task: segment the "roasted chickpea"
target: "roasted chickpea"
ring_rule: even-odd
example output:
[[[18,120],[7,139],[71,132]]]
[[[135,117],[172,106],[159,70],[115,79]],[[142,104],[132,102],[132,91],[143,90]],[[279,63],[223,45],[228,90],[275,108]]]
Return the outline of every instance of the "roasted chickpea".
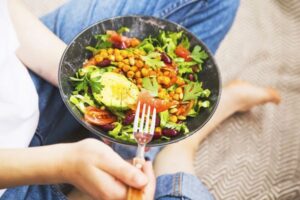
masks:
[[[136,66],[132,66],[131,69],[131,71],[136,72],[137,71],[137,67]]]
[[[129,64],[133,66],[134,64],[135,66],[135,59],[132,57],[130,57],[129,60]]]
[[[164,77],[162,76],[158,76],[157,80],[158,82],[159,83],[163,83]]]
[[[138,70],[135,74],[136,79],[137,78],[140,78],[141,76],[141,72],[139,71]]]
[[[118,49],[114,49],[114,54],[116,55],[120,55],[120,50]]]
[[[170,113],[175,114],[173,113],[177,113],[178,109],[175,107],[176,108],[172,108],[170,111]]]
[[[164,75],[163,84],[168,85],[169,85],[171,80],[170,79],[169,77],[165,76]]]
[[[181,87],[177,87],[179,88],[176,88],[175,92],[179,94],[183,92],[182,88]]]
[[[128,71],[127,74],[128,79],[129,78],[133,78],[134,76],[134,72],[132,71]]]
[[[162,131],[161,127],[156,127],[155,130],[155,132],[159,133],[163,132]]]
[[[130,41],[130,45],[133,47],[135,47],[139,45],[140,43],[140,41],[136,38],[132,38]]]
[[[169,71],[165,71],[163,74],[166,76],[169,76],[170,74],[170,72]]]
[[[122,68],[123,71],[126,72],[130,70],[130,66],[125,64],[124,64]]]
[[[179,100],[179,94],[174,94],[173,99],[175,100]]]
[[[122,50],[121,53],[121,54],[124,58],[128,57],[128,52],[126,50]]]
[[[111,48],[110,47],[107,51],[107,53],[111,55],[112,53],[113,55],[113,49]]]
[[[176,84],[180,86],[185,84],[184,80],[180,77],[178,77],[176,81]]]
[[[100,54],[103,58],[107,58],[108,57],[108,53],[105,51],[101,52]]]
[[[156,72],[152,70],[150,70],[149,73],[150,76],[156,76]]]
[[[119,63],[117,64],[119,68],[122,68],[125,64],[121,62],[117,62]]]
[[[179,95],[179,99],[182,100],[183,98],[183,93],[180,93]]]
[[[119,62],[123,60],[123,57],[119,54],[117,55],[115,55],[115,56],[116,61],[120,61]]]
[[[127,56],[130,57],[134,57],[134,54],[132,52],[128,52]]]
[[[144,65],[144,63],[140,60],[136,60],[136,65],[138,68],[142,68]]]
[[[128,59],[124,59],[123,61],[125,64],[129,64],[129,60]]]
[[[98,53],[95,57],[96,62],[98,63],[103,61],[103,57],[99,54]]]
[[[144,67],[141,71],[141,72],[143,76],[144,77],[149,76],[149,70],[145,68]]]
[[[115,56],[113,55],[109,55],[108,59],[111,61],[115,61]]]
[[[170,121],[176,123],[177,121],[177,116],[175,115],[171,115],[169,118]]]

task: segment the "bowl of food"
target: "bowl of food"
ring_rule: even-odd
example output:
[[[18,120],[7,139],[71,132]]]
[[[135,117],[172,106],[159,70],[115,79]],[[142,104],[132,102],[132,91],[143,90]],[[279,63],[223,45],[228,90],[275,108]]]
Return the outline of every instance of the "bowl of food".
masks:
[[[149,146],[161,146],[181,140],[191,135],[204,126],[214,113],[219,101],[221,89],[221,83],[219,71],[212,55],[203,42],[185,28],[173,22],[147,16],[122,16],[101,21],[84,30],[69,44],[62,57],[59,69],[59,87],[62,98],[67,107],[74,117],[85,127],[94,134],[114,142],[130,145],[136,145],[133,134],[133,123],[137,101],[156,108],[157,113],[154,137]]]

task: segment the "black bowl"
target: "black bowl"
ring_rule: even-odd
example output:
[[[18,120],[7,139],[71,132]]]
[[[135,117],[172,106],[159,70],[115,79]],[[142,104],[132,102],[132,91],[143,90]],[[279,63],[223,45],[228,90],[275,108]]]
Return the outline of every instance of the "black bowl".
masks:
[[[191,46],[200,45],[208,53],[209,57],[205,62],[203,66],[203,70],[198,74],[199,78],[203,83],[203,87],[211,90],[210,101],[210,108],[202,110],[198,116],[194,118],[188,118],[187,125],[190,130],[190,133],[186,135],[181,134],[168,141],[159,142],[154,140],[147,146],[160,146],[176,142],[190,136],[204,126],[212,116],[215,111],[219,101],[221,90],[221,81],[218,68],[214,60],[213,56],[203,42],[185,28],[175,23],[169,21],[147,16],[123,16],[104,20],[92,25],[81,32],[68,46],[64,53],[60,62],[58,78],[59,76],[59,87],[62,98],[67,107],[74,117],[86,128],[98,136],[106,138],[114,142],[129,145],[137,145],[110,137],[109,135],[98,127],[87,123],[82,120],[82,115],[78,109],[73,104],[69,102],[69,98],[72,93],[72,87],[69,80],[69,77],[74,75],[77,70],[81,67],[85,59],[91,57],[91,54],[84,48],[89,45],[93,46],[96,42],[93,35],[98,34],[104,34],[108,30],[116,30],[123,26],[129,27],[131,31],[126,35],[142,39],[151,35],[157,35],[159,30],[176,31],[182,31],[190,38]]]

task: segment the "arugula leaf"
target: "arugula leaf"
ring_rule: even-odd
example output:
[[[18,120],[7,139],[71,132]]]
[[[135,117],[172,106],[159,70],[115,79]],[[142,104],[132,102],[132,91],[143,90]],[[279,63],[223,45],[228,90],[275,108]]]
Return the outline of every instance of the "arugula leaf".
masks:
[[[113,125],[115,125],[115,128],[107,133],[112,136],[117,138],[119,133],[120,133],[122,128],[122,124],[118,122],[114,122]]]
[[[89,77],[89,84],[91,88],[93,93],[95,93],[99,94],[103,87],[104,87],[100,82],[100,80],[102,76],[103,72],[99,70],[96,70],[92,72]]]
[[[159,36],[158,34],[158,39],[161,44],[162,48],[171,58],[175,58],[177,57],[175,53],[174,52],[178,43],[178,41],[182,36],[182,32],[170,32],[160,31]]]
[[[142,79],[142,84],[143,88],[144,88],[149,91],[152,96],[156,97],[158,94],[158,84],[156,78],[156,77],[151,78],[147,77],[146,77]]]
[[[173,43],[177,45],[178,42],[181,37],[182,37],[183,33],[182,31],[178,32],[168,32],[167,36],[172,39]]]
[[[193,50],[190,56],[193,60],[200,64],[204,62],[204,60],[208,58],[208,54],[203,50],[200,49],[202,48],[198,45],[196,45]]]
[[[113,125],[115,125],[115,128],[107,133],[109,134],[109,135],[117,139],[123,140],[128,142],[135,143],[135,140],[133,135],[131,131],[132,128],[124,126],[124,128],[120,122],[114,122]]]
[[[149,53],[149,54],[145,56],[141,56],[141,59],[149,66],[155,69],[165,66],[165,63],[164,62],[160,60],[160,53],[156,52],[153,52]]]
[[[124,32],[128,32],[131,30],[127,27],[122,27],[118,29],[117,32],[117,33],[122,34]]]
[[[77,94],[78,95],[71,95],[69,101],[70,99],[70,102],[74,104],[82,113],[85,113],[85,109],[86,105],[93,106],[95,106],[94,102],[88,94],[81,95]]]
[[[210,103],[207,99],[206,101],[202,101],[204,102],[200,101],[198,103],[199,109],[201,107],[208,108],[210,105]]]
[[[152,38],[151,35],[149,37],[144,39],[138,46],[137,48],[141,49],[142,50],[143,50],[148,53],[149,52],[153,52],[155,50],[154,43],[158,41],[157,40]]]
[[[160,119],[160,123],[163,128],[167,123],[169,120],[169,114],[168,110],[166,110],[164,111],[159,113]]]
[[[92,52],[94,56],[95,55],[98,54],[100,50],[100,49],[95,48],[91,46],[87,46],[86,49],[87,50]]]
[[[174,62],[179,63],[181,63],[185,61],[185,59],[180,57],[175,58],[174,59],[173,58]]]
[[[188,38],[185,34],[184,36],[183,34],[181,44],[184,48],[189,49],[190,47],[190,43]]]
[[[178,63],[178,71],[181,76],[183,75],[181,74],[189,73],[193,73],[193,69],[191,67],[197,64],[196,62],[180,62],[182,63]]]
[[[181,123],[179,124],[171,122],[169,122],[164,126],[167,128],[176,129],[174,130],[181,131],[185,134],[189,133],[189,130],[187,126],[186,127],[186,123]]]
[[[206,97],[206,98],[210,96],[211,92],[209,89],[205,89],[205,91],[204,89],[201,95],[201,97]]]
[[[165,136],[164,136],[163,135],[159,138],[162,140],[168,141],[172,138]]]
[[[198,111],[197,113],[194,108],[192,109],[188,112],[187,116],[192,117],[194,117],[198,115]]]
[[[95,66],[87,66],[87,67],[79,69],[78,71],[75,75],[75,77],[70,77],[70,79],[72,82],[75,88],[75,90],[73,93],[73,94],[77,94],[81,93],[85,94],[88,93],[89,86],[91,88],[93,93],[100,93],[100,92],[103,87],[100,83],[100,79],[103,73],[106,72],[107,69],[100,68],[100,69]]]
[[[185,86],[184,87],[184,94],[183,101],[192,100],[192,99],[196,99],[201,95],[203,90],[202,85],[201,83],[197,82],[191,82]]]
[[[108,40],[110,37],[110,35],[106,34],[99,34],[94,36],[97,41],[95,48],[96,49],[103,49],[112,47],[112,43]]]
[[[186,68],[188,67],[182,68],[184,67],[180,67],[179,66],[178,71],[180,75],[187,73],[193,73],[193,72],[192,68]]]

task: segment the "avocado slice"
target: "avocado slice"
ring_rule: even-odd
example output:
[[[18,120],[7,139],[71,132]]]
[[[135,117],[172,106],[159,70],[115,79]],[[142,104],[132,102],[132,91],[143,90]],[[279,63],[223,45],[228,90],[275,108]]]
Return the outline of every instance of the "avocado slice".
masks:
[[[120,74],[112,72],[104,72],[101,77],[100,82],[103,87],[100,93],[101,94],[94,94],[95,99],[99,102],[99,101],[105,105],[106,106],[113,109],[124,110],[129,109],[130,106],[135,104],[137,100],[139,92],[139,90],[137,86],[133,83],[129,81],[126,77]]]

